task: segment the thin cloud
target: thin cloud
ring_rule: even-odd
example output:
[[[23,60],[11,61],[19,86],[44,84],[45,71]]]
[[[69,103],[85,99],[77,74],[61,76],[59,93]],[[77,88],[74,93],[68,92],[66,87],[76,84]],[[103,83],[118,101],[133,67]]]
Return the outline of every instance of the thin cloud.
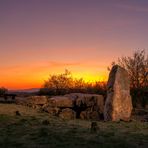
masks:
[[[17,65],[5,66],[1,67],[1,73],[5,73],[9,74],[11,71],[11,73],[19,75],[20,74],[26,74],[31,72],[36,73],[34,72],[39,73],[41,73],[48,70],[57,71],[55,70],[60,69],[62,68],[63,70],[67,68],[86,69],[93,69],[91,68],[100,69],[104,69],[105,65],[104,67],[105,64],[100,64],[94,61],[86,61],[70,62],[66,62],[50,61],[43,61],[45,62],[41,61],[43,62],[38,62],[27,64]]]
[[[88,61],[74,62],[56,62],[50,61],[49,64],[50,67],[58,68],[59,67],[71,67],[69,66],[76,67],[83,67],[81,68],[86,67],[90,67],[90,68],[94,67],[98,68],[97,67],[99,68],[97,69],[104,68],[104,65],[102,64],[100,64],[94,61]]]
[[[72,66],[79,66],[81,64],[78,62],[71,62],[73,63],[69,62],[71,63],[67,62],[57,62],[52,61],[48,62],[49,64],[49,66],[54,67],[59,67]]]

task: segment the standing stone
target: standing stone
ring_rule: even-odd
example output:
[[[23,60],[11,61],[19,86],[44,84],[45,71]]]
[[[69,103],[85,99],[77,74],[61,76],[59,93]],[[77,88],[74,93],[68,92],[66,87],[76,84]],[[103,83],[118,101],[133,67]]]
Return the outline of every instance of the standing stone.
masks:
[[[109,77],[107,85],[107,98],[105,104],[104,113],[104,117],[105,121],[117,121],[121,120],[125,121],[129,121],[131,116],[132,108],[132,103],[130,93],[130,85],[127,71],[123,68],[117,65],[114,65],[109,75]]]

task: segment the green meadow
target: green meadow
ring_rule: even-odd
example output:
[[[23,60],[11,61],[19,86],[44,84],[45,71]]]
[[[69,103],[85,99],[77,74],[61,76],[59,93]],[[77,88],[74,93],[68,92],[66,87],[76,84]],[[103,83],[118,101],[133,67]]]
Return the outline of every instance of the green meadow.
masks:
[[[97,122],[98,127],[96,132],[92,132],[90,129],[91,125],[91,121],[79,120],[63,120],[55,117],[51,117],[46,113],[23,106],[12,104],[0,104],[0,147],[3,148],[63,148],[84,148],[82,147],[89,148],[148,148],[148,124],[145,122],[136,121],[126,122]],[[14,113],[18,110],[21,115],[19,116]]]

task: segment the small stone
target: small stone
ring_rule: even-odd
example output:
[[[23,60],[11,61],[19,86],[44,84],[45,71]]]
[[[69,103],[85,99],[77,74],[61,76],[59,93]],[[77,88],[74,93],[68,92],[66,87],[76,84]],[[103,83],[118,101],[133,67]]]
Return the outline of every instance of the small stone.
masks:
[[[98,127],[97,122],[91,122],[91,132],[97,132],[99,128]]]
[[[15,114],[17,116],[21,116],[20,112],[18,111],[16,111]]]
[[[43,120],[42,123],[44,125],[49,125],[51,123],[47,120]]]

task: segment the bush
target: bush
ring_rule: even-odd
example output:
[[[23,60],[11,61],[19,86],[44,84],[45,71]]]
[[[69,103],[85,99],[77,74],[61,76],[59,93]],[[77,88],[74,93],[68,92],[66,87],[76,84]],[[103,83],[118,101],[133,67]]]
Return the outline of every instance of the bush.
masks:
[[[130,80],[131,88],[134,89],[144,88],[148,86],[148,54],[143,50],[138,50],[134,52],[132,56],[127,56],[119,58],[118,58],[117,62],[112,62],[112,65],[118,64],[119,65],[125,69],[126,69],[129,75]]]
[[[7,93],[8,91],[6,88],[2,87],[0,89],[0,95],[3,95]]]
[[[148,87],[143,88],[131,89],[131,93],[133,105],[135,107],[139,106],[144,107],[148,104]]]
[[[50,77],[45,82],[43,86],[44,87],[40,89],[39,94],[40,95],[63,95],[69,93],[93,93],[106,95],[106,83],[104,82],[99,82],[93,83],[95,84],[85,82],[82,78],[79,79],[73,78],[72,73],[67,70],[65,70],[65,73],[54,75],[50,75]]]

